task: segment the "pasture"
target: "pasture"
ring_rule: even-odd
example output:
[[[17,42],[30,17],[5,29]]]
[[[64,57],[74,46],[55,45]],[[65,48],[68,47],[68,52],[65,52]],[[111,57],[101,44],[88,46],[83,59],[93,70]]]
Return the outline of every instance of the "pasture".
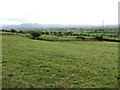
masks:
[[[55,42],[36,40],[29,39],[29,38],[17,35],[3,35],[2,38],[2,70],[3,88],[56,88],[117,88],[118,86],[117,78],[118,76],[118,44],[117,42],[113,42],[87,41],[81,41],[59,42]]]

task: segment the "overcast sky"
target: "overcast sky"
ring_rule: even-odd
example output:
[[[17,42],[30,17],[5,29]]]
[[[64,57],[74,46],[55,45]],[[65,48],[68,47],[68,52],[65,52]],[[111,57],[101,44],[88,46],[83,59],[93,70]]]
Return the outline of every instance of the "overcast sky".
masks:
[[[97,24],[101,25],[103,19],[105,22],[105,24],[117,24],[118,22],[118,1],[120,0],[0,0],[0,24],[14,24],[31,23],[50,24],[90,24],[97,25]]]

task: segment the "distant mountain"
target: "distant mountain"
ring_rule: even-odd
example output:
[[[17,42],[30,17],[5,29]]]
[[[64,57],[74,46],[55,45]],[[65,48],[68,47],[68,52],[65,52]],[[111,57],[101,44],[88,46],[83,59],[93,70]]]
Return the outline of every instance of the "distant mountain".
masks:
[[[23,30],[46,30],[51,29],[49,30],[56,29],[61,29],[61,30],[66,28],[69,29],[70,28],[75,29],[79,29],[80,31],[80,28],[92,28],[96,27],[100,28],[103,26],[99,25],[80,25],[76,24],[74,25],[70,24],[66,25],[58,24],[44,24],[30,23],[22,23],[24,24],[14,25],[4,25],[0,27],[3,29],[10,29]],[[104,27],[109,27],[109,28],[113,27],[117,27],[117,25],[108,25]]]
[[[22,23],[24,24],[14,25],[5,25],[1,27],[4,29],[11,29],[24,30],[41,30],[46,29],[59,28],[73,28],[80,27],[80,25],[68,25],[54,24],[44,24],[30,23]]]

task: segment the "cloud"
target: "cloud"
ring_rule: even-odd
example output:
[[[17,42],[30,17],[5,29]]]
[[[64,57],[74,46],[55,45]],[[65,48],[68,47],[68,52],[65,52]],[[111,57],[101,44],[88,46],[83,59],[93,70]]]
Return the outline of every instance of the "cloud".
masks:
[[[0,18],[0,25],[12,24],[16,24],[17,25],[18,24],[26,23],[30,22],[25,19],[21,18]]]
[[[118,6],[117,8],[118,2],[120,0],[1,0],[0,11],[1,11],[0,18],[0,23],[9,24],[7,23],[11,24],[22,23],[27,23],[25,22],[32,23],[54,23],[67,24],[71,23],[86,24],[101,24],[102,20],[105,20],[105,24],[113,24],[118,22],[117,19],[118,19],[117,14],[118,16]]]
[[[21,18],[0,18],[0,20],[6,21],[10,21],[21,22],[25,22],[27,21]]]

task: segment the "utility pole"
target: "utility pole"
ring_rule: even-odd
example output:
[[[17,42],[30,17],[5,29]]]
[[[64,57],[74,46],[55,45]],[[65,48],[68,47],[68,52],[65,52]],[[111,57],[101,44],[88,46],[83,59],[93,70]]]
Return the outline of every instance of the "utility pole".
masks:
[[[103,36],[105,34],[104,29],[104,20],[102,20],[102,26]]]

